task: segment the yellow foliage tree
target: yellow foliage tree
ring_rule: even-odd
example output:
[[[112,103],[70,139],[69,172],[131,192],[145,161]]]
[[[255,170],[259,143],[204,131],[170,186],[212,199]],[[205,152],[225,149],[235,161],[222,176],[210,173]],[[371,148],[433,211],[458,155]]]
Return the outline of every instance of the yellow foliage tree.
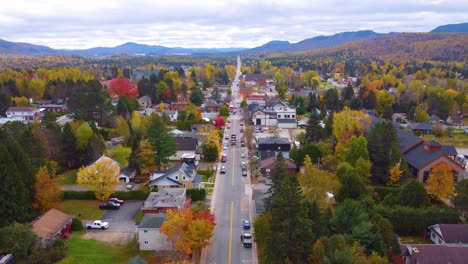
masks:
[[[403,173],[404,172],[400,169],[399,164],[395,164],[390,170],[390,175],[388,180],[387,185],[391,186],[395,186],[395,187],[399,186],[399,180]]]
[[[336,175],[327,171],[321,170],[313,163],[308,155],[304,159],[304,172],[298,174],[298,179],[303,191],[306,198],[311,201],[315,201],[320,207],[324,208],[328,206],[327,198],[327,192],[336,193],[339,189],[341,185]]]
[[[165,110],[164,104],[162,101],[159,105],[159,109],[161,112]]]
[[[41,212],[44,212],[52,208],[56,208],[59,206],[62,192],[55,180],[55,174],[57,166],[56,162],[52,161],[45,165],[39,168],[39,169],[35,176],[34,190],[35,192],[34,198],[33,207]]]
[[[428,179],[427,178],[426,187],[428,193],[435,195],[437,199],[446,198],[454,193],[454,176],[453,169],[449,165],[444,162],[441,162],[432,168],[431,172]]]
[[[139,161],[140,171],[140,172],[144,173],[148,173],[152,170],[156,170],[157,168],[155,161],[154,152],[153,146],[152,145],[149,141],[143,140],[139,142],[139,151],[137,155]]]
[[[80,168],[77,174],[77,183],[83,185],[95,192],[95,195],[98,200],[105,201],[114,192],[119,179],[120,169],[118,164],[107,156],[103,156],[95,162],[89,166]]]
[[[370,118],[365,116],[365,115],[362,111],[352,110],[346,107],[342,111],[333,115],[333,127],[332,132],[336,139],[344,145],[345,148],[349,139],[354,135],[358,135],[362,134],[363,129],[363,125],[370,123]]]

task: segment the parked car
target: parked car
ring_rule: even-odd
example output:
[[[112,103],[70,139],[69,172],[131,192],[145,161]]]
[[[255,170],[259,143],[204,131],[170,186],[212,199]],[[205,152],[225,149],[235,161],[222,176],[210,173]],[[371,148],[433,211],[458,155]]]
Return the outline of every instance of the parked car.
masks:
[[[111,202],[116,203],[121,205],[125,203],[125,201],[117,198],[110,198],[109,197],[108,202]]]
[[[245,156],[245,153],[241,153],[241,158],[245,158],[246,154]]]
[[[245,124],[242,122],[241,121],[240,126],[243,126]]]
[[[110,223],[99,220],[95,220],[94,222],[86,224],[86,229],[101,229],[103,230],[108,228]]]
[[[223,150],[227,150],[228,149],[228,145],[226,143],[223,147]]]
[[[249,233],[244,233],[243,235],[242,233],[240,240],[241,238],[241,243],[242,243],[244,248],[251,248],[252,246],[252,235]]]
[[[221,175],[222,174],[225,174],[226,173],[226,169],[225,166],[222,166],[220,170]]]
[[[116,210],[120,209],[120,204],[112,202],[108,202],[106,203],[101,203],[99,206],[100,209],[107,210]]]
[[[250,229],[251,227],[250,221],[248,220],[243,220],[243,229]]]
[[[247,170],[248,169],[244,168],[242,170],[242,176],[247,176]]]

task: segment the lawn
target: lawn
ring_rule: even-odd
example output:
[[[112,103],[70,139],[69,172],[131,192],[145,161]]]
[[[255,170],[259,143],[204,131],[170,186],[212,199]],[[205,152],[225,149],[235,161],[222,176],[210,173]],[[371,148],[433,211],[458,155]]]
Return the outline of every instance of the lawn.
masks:
[[[448,136],[444,137],[436,137],[433,135],[423,135],[423,138],[425,141],[432,140],[438,141],[440,144],[445,145],[452,145],[452,144],[456,147],[464,148],[468,148],[468,135],[462,134],[454,134],[454,138]]]
[[[77,170],[69,170],[65,172],[57,177],[57,181],[59,185],[65,185],[76,184],[77,182],[77,174],[76,176]]]
[[[57,263],[63,264],[80,263],[106,264],[109,263],[128,263],[129,260],[138,254],[138,248],[135,240],[131,241],[128,245],[121,246],[117,245],[110,245],[99,241],[82,239],[81,237],[84,233],[84,231],[80,232],[74,232],[71,238],[65,240],[65,245],[68,250],[67,257]]]
[[[134,222],[136,223],[140,222],[144,215],[144,213],[141,209],[136,216],[134,218]]]
[[[65,213],[69,214],[81,219],[92,220],[101,218],[105,212],[105,210],[99,210],[99,201],[95,200],[65,200],[61,205],[59,209]]]
[[[432,244],[431,241],[421,236],[400,236],[399,239],[400,239],[400,243],[405,244]]]

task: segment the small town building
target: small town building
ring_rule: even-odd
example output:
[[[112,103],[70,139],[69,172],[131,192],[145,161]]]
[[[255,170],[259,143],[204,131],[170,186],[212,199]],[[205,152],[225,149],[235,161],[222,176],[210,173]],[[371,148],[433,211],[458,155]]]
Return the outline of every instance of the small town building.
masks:
[[[436,225],[429,226],[427,230],[429,239],[435,244],[451,244],[464,245],[468,246],[468,230],[468,225],[464,224],[434,224]]]
[[[404,244],[400,246],[401,251],[401,255],[403,263],[408,264],[415,264],[432,263],[437,264],[441,263],[460,264],[466,264],[468,259],[468,247],[465,245],[444,245],[422,244]]]
[[[71,229],[73,216],[64,213],[58,210],[53,208],[48,211],[42,215],[36,220],[32,223],[32,232],[39,237],[40,241],[39,242],[41,247],[46,247],[52,245],[57,238],[68,238],[71,234]]]
[[[184,207],[186,200],[186,188],[165,188],[155,192],[151,192],[143,204],[143,206],[141,209],[145,214],[152,213],[164,213],[170,209],[179,209]]]
[[[160,213],[155,214],[151,213],[144,215],[137,228],[138,236],[138,243],[140,250],[148,250],[155,251],[159,255],[165,255],[165,253],[171,250],[171,244],[167,241],[167,237],[160,232],[160,228],[165,220],[166,218],[166,214]]]
[[[152,187],[156,187],[160,190],[166,188],[198,188],[201,182],[201,177],[196,175],[197,167],[193,164],[183,162],[183,163],[176,165],[171,168],[167,170],[151,171],[150,174],[150,182],[147,184]]]
[[[7,118],[12,119],[14,119],[14,121],[19,120],[29,122],[37,121],[41,119],[43,115],[41,112],[41,109],[34,107],[19,107],[13,106],[15,107],[10,107],[6,110],[6,114]]]
[[[262,175],[269,178],[271,170],[274,168],[276,161],[276,156],[274,156],[259,161],[258,163],[258,167],[260,170]],[[289,174],[293,176],[294,175],[298,172],[297,167],[294,161],[290,159],[286,158],[285,157],[284,162],[287,170]]]

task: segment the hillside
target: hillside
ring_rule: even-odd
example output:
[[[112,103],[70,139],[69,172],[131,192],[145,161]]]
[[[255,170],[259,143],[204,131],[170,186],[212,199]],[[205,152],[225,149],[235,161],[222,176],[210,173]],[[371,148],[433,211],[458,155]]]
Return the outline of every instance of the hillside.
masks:
[[[427,60],[456,61],[464,61],[468,60],[468,34],[452,33],[395,33],[375,38],[348,43],[340,46],[328,49],[296,53],[297,55],[318,57],[327,56],[339,56],[345,58],[370,59],[377,58],[388,59],[396,61]],[[275,57],[282,57],[276,53]]]
[[[54,54],[58,54],[59,52],[53,49],[46,46],[37,45],[26,43],[17,42],[13,42],[7,41],[0,39],[0,54],[4,54],[25,55],[35,55]]]
[[[443,25],[438,27],[431,31],[433,33],[468,33],[468,23],[462,23],[458,24],[453,24]]]
[[[373,31],[367,30],[363,31],[349,32],[344,32],[340,33],[330,36],[319,36],[312,38],[306,39],[296,43],[290,43],[287,41],[272,41],[265,44],[259,47],[242,51],[243,53],[274,52],[285,52],[304,51],[320,49],[333,47],[338,46],[342,44],[359,40],[377,37],[384,35]]]

